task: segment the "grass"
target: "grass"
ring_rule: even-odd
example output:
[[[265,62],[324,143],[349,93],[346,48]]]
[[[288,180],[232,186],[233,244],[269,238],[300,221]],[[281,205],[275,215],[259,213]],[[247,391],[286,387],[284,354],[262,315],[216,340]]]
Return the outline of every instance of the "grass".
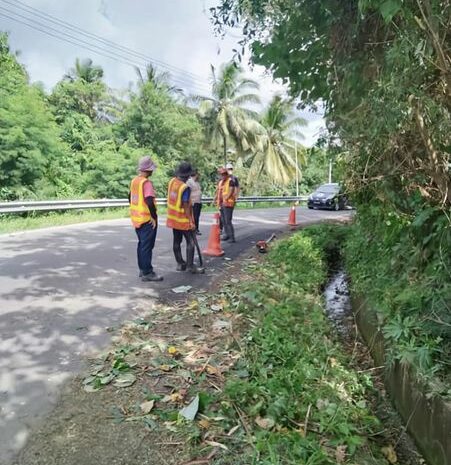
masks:
[[[338,340],[324,312],[322,289],[328,275],[329,261],[335,259],[331,252],[341,241],[344,228],[333,228],[326,225],[306,229],[273,245],[267,256],[230,264],[227,276],[218,277],[217,290],[209,293],[201,291],[174,305],[163,304],[154,308],[148,316],[126,323],[115,337],[112,349],[95,361],[83,385],[85,391],[103,395],[95,413],[77,421],[93,425],[110,409],[110,419],[130,434],[131,424],[138,423],[150,431],[162,446],[149,441],[144,447],[154,456],[163,453],[168,464],[255,465],[388,465],[382,449],[390,450],[392,441],[385,432],[386,428],[371,412],[374,390],[370,373],[356,369],[351,356]],[[198,399],[193,418],[188,419],[181,414]],[[101,443],[101,430],[92,442]],[[77,440],[86,441],[82,434]]]
[[[315,238],[327,236],[315,233],[321,228],[313,228],[310,233],[300,233],[280,242],[271,253],[267,262],[251,271],[253,278],[242,288],[242,300],[237,310],[252,322],[242,339],[244,345],[241,358],[227,382],[224,393],[218,400],[220,411],[230,422],[229,426],[238,423],[246,424],[248,442],[241,447],[234,447],[233,452],[219,460],[217,464],[294,465],[330,465],[338,463],[387,464],[377,445],[369,439],[380,426],[378,420],[370,412],[367,404],[366,393],[371,387],[370,377],[356,373],[349,365],[348,357],[333,336],[330,324],[324,314],[320,289],[327,276],[327,268],[324,245]]]
[[[128,208],[115,208],[113,209],[101,209],[85,210],[62,212],[53,212],[47,213],[37,212],[24,215],[0,215],[0,234],[50,227],[68,225],[86,222],[98,221],[124,218],[128,217]],[[237,209],[264,208],[274,208],[282,206],[282,203],[257,203],[253,206],[250,202],[245,204],[237,204]],[[202,212],[212,212],[217,210],[212,206],[204,206]],[[165,214],[166,208],[160,206],[158,210],[161,215]]]
[[[128,208],[118,208],[116,209],[86,210],[64,212],[62,213],[57,212],[28,214],[25,216],[20,216],[0,215],[0,234],[57,226],[69,225],[86,222],[124,218],[128,217]]]

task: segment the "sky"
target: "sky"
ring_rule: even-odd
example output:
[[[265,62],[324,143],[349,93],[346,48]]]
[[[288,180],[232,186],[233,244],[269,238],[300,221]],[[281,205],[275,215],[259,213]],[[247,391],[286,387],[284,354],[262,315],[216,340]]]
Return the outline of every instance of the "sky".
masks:
[[[142,67],[151,60],[162,71],[169,71],[174,83],[190,93],[208,95],[211,65],[217,67],[231,59],[240,37],[240,30],[231,31],[223,38],[215,35],[210,18],[209,8],[218,4],[218,0],[0,0],[0,31],[8,31],[11,48],[19,53],[19,61],[24,64],[33,82],[40,80],[49,91],[74,64],[76,58],[90,58],[104,69],[106,83],[114,89],[126,89],[137,81],[135,65]],[[273,81],[263,68],[256,67],[252,70],[246,65],[248,76],[260,82],[262,101],[267,103],[275,92],[284,93],[282,84]],[[304,130],[306,147],[313,145],[324,122],[320,114],[304,111],[300,114],[309,122]],[[99,37],[104,41],[95,40],[92,36],[80,35],[80,31],[61,27],[58,19]],[[131,50],[117,50],[106,40]],[[94,52],[94,46],[102,48],[101,55]],[[65,41],[58,39],[63,32]],[[42,14],[51,15],[50,20]],[[36,29],[31,28],[23,23],[27,23]]]

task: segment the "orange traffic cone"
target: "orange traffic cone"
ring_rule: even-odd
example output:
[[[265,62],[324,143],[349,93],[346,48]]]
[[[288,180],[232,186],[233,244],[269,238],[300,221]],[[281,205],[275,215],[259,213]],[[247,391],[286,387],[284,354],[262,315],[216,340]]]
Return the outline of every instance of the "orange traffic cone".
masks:
[[[288,220],[288,225],[293,226],[297,226],[296,219],[296,207],[293,205],[290,210],[290,212]]]
[[[203,250],[202,254],[209,256],[213,256],[218,257],[224,255],[224,252],[221,247],[220,238],[220,234],[219,219],[220,217],[219,213],[214,213],[214,223],[212,224],[209,238],[208,242],[207,249]]]

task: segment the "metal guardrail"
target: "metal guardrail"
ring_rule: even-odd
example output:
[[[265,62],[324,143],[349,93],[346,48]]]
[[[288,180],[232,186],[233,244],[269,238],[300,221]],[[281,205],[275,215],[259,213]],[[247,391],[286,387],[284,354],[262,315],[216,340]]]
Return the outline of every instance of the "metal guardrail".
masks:
[[[129,204],[127,199],[98,199],[96,200],[65,200],[43,201],[30,201],[22,202],[18,201],[8,202],[0,202],[0,214],[15,214],[39,211],[44,212],[70,210],[78,210],[102,208],[109,208],[128,207]],[[305,202],[308,196],[271,196],[255,196],[253,197],[242,197],[237,200],[238,203],[262,203],[266,202],[270,203],[285,202]],[[166,205],[166,198],[157,198],[157,205]],[[212,197],[202,199],[203,203],[210,204],[214,201]]]

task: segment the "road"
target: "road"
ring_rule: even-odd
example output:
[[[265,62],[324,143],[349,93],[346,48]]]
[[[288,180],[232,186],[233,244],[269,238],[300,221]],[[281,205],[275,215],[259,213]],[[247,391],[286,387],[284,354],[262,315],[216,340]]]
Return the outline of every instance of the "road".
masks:
[[[175,272],[175,264],[172,252],[172,233],[164,226],[160,226],[154,256],[154,268],[166,279],[161,283],[141,283],[137,276],[136,261],[136,236],[128,220],[115,220],[30,231],[0,236],[0,464],[7,464],[24,445],[31,429],[52,409],[62,384],[82,369],[85,356],[100,350],[108,343],[110,334],[107,330],[136,315],[142,310],[142,302],[149,303],[158,298],[177,298],[171,289],[182,284],[189,284],[195,289],[207,288],[211,278],[224,264],[224,258],[207,259],[207,275],[193,275]],[[237,244],[224,244],[225,256],[232,260],[258,240],[266,238],[272,233],[287,231],[288,207],[262,210],[238,210],[235,215]],[[298,223],[304,225],[324,220],[349,217],[350,212],[324,212],[298,208]],[[212,214],[204,214],[201,223],[201,247],[206,245]]]

